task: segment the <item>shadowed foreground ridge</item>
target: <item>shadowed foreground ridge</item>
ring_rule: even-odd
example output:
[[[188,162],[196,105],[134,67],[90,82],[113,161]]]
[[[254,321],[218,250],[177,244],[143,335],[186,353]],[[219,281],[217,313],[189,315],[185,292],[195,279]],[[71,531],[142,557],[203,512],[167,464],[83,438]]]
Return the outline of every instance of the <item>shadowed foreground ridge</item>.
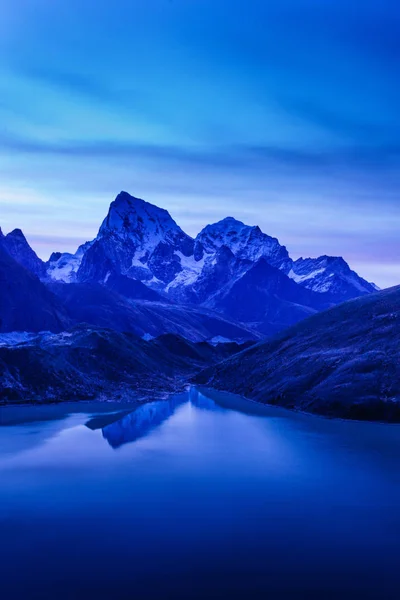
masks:
[[[301,322],[265,342],[260,343],[201,373],[195,378],[195,382],[219,389],[243,395],[257,401],[330,416],[368,420],[400,421],[400,286],[350,301]]]
[[[0,404],[29,402],[38,403],[91,399],[121,400],[126,399],[154,399],[184,388],[188,379],[205,367],[222,360],[245,347],[238,344],[223,344],[211,345],[206,342],[194,343],[172,334],[161,336],[150,341],[146,341],[131,333],[124,333],[102,328],[89,328],[84,324],[66,332],[55,334],[44,332],[37,334],[4,334],[0,341]]]

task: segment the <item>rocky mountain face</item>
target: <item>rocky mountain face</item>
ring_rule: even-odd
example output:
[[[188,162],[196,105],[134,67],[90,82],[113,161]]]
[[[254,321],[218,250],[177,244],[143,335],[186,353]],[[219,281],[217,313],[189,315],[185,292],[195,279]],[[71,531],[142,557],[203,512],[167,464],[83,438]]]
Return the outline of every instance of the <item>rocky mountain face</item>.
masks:
[[[16,229],[4,236],[0,228],[0,238],[2,246],[15,261],[27,269],[27,270],[41,278],[45,276],[46,272],[46,268],[45,264],[36,254],[30,246],[21,230],[20,229]]]
[[[110,206],[109,211],[99,230],[97,238],[85,253],[77,273],[78,281],[94,281],[103,282],[112,273],[122,274],[138,280],[154,283],[167,284],[174,278],[181,269],[181,257],[188,257],[192,255],[194,243],[192,239],[181,230],[166,210],[159,208],[140,199],[134,198],[125,192],[121,192]]]
[[[206,226],[198,235],[195,240],[195,244],[201,248],[208,255],[215,255],[218,250],[222,247],[226,247],[230,249],[234,256],[240,259],[248,260],[253,263],[257,262],[261,258],[266,259],[271,265],[284,270],[290,265],[290,260],[289,255],[285,247],[280,245],[278,240],[263,233],[258,226],[248,226],[230,216],[216,223]]]
[[[313,316],[280,333],[269,340],[259,343],[197,376],[193,381],[218,389],[243,395],[260,402],[331,416],[348,418],[393,421],[400,422],[400,286],[355,299]]]
[[[280,245],[278,241],[265,234],[257,227],[251,227],[229,217],[219,222],[205,227],[194,240],[193,258],[184,262],[182,269],[168,285],[165,290],[171,297],[179,301],[193,302],[201,304],[208,302],[211,297],[223,287],[242,277],[259,259],[263,258],[271,265],[279,269],[287,269],[290,265],[290,259],[286,248]]]
[[[70,325],[69,317],[58,298],[40,281],[38,277],[25,268],[10,255],[8,243],[3,236],[0,240],[0,332],[18,331],[34,331],[46,330],[58,332]]]
[[[222,285],[207,301],[205,305],[233,319],[251,324],[251,326],[267,336],[332,305],[325,294],[319,294],[299,286],[279,269],[274,267],[264,258],[260,258],[253,264],[239,277],[231,279],[226,285]]]

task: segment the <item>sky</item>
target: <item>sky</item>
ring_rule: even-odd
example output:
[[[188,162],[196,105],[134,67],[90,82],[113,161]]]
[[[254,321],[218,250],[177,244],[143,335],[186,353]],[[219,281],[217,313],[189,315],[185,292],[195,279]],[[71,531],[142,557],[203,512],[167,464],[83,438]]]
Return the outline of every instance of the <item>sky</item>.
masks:
[[[0,225],[5,233],[19,226],[40,257],[47,258],[52,251],[75,251],[79,244],[94,237],[111,201],[121,189],[167,209],[185,232],[194,235],[209,223],[231,215],[272,235],[287,247],[292,256],[342,255],[359,274],[383,287],[400,284],[400,5],[394,0],[110,0],[0,0]]]

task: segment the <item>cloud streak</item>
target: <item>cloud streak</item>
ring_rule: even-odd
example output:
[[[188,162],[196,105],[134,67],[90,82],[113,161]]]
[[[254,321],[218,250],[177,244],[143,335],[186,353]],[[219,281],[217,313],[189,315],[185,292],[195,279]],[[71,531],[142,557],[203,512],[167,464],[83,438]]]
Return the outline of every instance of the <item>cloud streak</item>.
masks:
[[[189,148],[113,140],[79,141],[46,141],[9,134],[0,134],[0,152],[20,154],[46,155],[97,158],[116,158],[147,159],[164,162],[174,162],[220,168],[263,168],[272,162],[293,167],[317,169],[321,167],[344,168],[362,167],[381,168],[398,168],[400,161],[400,143],[386,144],[371,147],[360,145],[339,149],[321,148],[316,150],[284,148],[267,146],[254,146],[242,144],[222,146],[215,150],[203,147]]]

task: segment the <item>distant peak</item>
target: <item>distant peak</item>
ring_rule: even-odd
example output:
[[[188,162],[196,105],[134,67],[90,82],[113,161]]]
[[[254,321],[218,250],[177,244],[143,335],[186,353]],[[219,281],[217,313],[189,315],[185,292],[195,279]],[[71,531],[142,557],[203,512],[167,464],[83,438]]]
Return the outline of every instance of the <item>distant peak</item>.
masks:
[[[221,220],[214,223],[208,225],[203,229],[201,233],[206,232],[211,232],[225,230],[232,230],[236,229],[245,232],[255,232],[262,233],[261,229],[258,226],[248,225],[237,219],[231,216],[228,216]]]
[[[0,226],[0,238],[4,237],[4,235]]]
[[[8,233],[6,237],[9,237],[20,238],[24,240],[26,239],[21,229],[17,228],[15,229],[9,233]]]
[[[48,262],[50,263],[58,261],[61,258],[62,254],[61,252],[53,252],[50,257]]]
[[[302,257],[296,260],[295,263],[300,264],[307,262],[317,264],[322,264],[327,266],[332,265],[337,265],[348,266],[348,265],[344,258],[340,256],[336,256],[322,255],[317,258],[313,258],[309,257],[305,258]]]

